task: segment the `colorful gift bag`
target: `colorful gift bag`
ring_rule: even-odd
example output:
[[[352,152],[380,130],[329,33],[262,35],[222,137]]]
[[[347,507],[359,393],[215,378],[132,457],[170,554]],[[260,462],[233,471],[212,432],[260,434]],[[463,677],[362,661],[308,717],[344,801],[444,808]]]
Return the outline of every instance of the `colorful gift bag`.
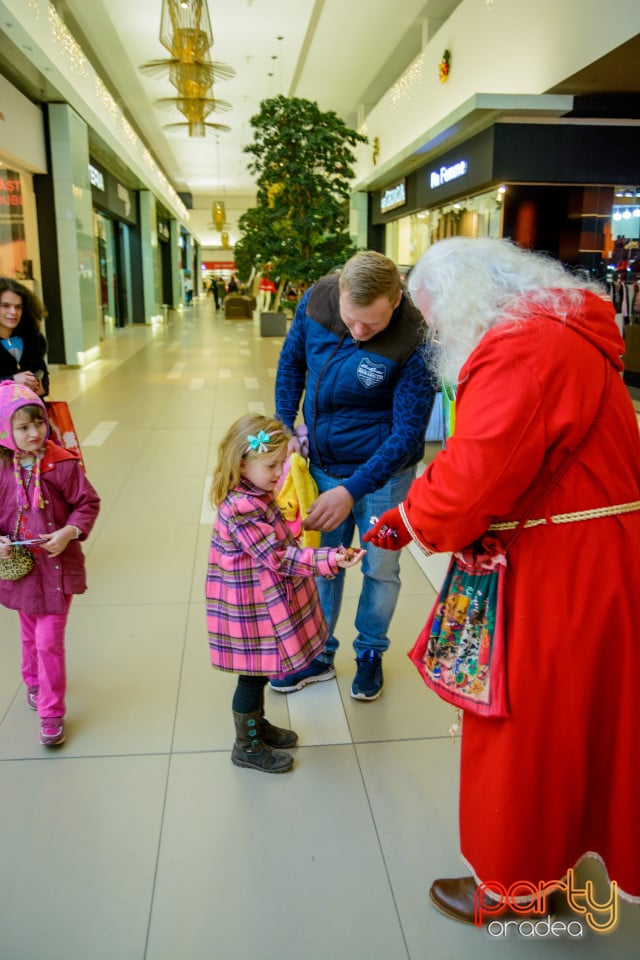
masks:
[[[452,556],[445,580],[426,624],[409,656],[427,685],[448,703],[485,717],[507,717],[509,713],[506,694],[505,645],[503,617],[503,585],[507,558],[498,538],[487,536],[469,548]]]
[[[45,404],[51,430],[50,439],[59,445],[79,456],[82,469],[86,474],[86,469],[75,428],[68,405],[65,401],[56,401],[46,400]]]

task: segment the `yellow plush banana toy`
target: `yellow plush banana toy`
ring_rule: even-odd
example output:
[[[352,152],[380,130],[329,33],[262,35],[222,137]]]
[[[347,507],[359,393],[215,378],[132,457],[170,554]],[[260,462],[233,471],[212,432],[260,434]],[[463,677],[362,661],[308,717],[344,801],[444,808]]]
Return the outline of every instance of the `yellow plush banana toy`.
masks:
[[[282,477],[276,495],[276,500],[285,520],[302,547],[320,547],[320,531],[303,530],[302,522],[312,503],[318,497],[318,489],[308,469],[307,461],[297,453],[292,452],[285,462]]]

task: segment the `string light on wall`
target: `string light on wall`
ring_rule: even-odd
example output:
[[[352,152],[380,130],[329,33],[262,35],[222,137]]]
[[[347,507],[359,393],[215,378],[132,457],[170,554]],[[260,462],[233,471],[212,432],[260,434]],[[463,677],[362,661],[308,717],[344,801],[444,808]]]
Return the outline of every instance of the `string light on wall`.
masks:
[[[410,99],[415,87],[422,81],[424,62],[424,56],[421,54],[409,67],[397,82],[391,87],[391,103],[394,110],[402,99]]]
[[[48,14],[50,31],[54,40],[64,54],[65,62],[78,74],[85,80],[90,76],[89,63],[80,46],[61,19],[52,5],[49,5]]]

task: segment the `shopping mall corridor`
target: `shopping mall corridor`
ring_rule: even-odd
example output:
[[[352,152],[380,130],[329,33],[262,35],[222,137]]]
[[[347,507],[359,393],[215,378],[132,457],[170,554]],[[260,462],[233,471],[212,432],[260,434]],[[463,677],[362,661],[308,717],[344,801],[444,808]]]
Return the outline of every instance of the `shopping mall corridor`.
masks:
[[[432,878],[467,873],[457,849],[458,744],[448,735],[454,713],[427,691],[405,655],[426,619],[435,592],[412,554],[402,555],[403,588],[386,659],[384,696],[375,703],[354,702],[348,694],[353,674],[352,628],[358,572],[350,571],[339,633],[338,678],[289,696],[267,693],[268,714],[275,723],[290,724],[301,735],[293,773],[271,777],[231,765],[233,677],[209,668],[203,592],[212,515],[206,498],[218,443],[230,422],[248,409],[271,413],[280,338],[261,338],[253,321],[228,320],[206,300],[157,325],[114,330],[103,343],[103,359],[83,371],[52,368],[52,397],[70,401],[91,479],[102,497],[102,511],[86,548],[89,590],[73,602],[68,631],[68,736],[62,748],[48,749],[39,745],[37,716],[27,708],[21,677],[16,613],[0,608],[0,794],[2,798],[0,928],[0,960],[428,960],[539,957],[632,959],[640,941],[640,910],[622,906],[619,927],[607,937],[585,931],[578,949],[572,936],[551,936],[532,947],[525,936],[494,934],[448,921],[431,907],[426,894]],[[546,730],[550,750],[562,750],[562,730]]]

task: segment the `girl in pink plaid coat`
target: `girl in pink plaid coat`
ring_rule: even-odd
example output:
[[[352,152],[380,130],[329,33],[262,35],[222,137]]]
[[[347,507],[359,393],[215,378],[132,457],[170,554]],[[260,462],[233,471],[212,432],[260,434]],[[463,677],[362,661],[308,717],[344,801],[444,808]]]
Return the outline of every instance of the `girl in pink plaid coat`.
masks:
[[[210,549],[206,586],[207,625],[212,666],[239,674],[232,705],[236,734],[231,760],[237,765],[274,773],[288,772],[294,762],[290,754],[273,747],[294,747],[298,741],[296,732],[272,726],[264,716],[264,689],[269,678],[295,672],[311,661],[324,647],[328,634],[316,591],[314,576],[334,577],[340,567],[349,567],[360,561],[363,551],[344,548],[300,548],[280,513],[274,493],[287,454],[288,438],[281,422],[252,413],[233,423],[221,444],[211,492],[211,504],[217,508]]]

